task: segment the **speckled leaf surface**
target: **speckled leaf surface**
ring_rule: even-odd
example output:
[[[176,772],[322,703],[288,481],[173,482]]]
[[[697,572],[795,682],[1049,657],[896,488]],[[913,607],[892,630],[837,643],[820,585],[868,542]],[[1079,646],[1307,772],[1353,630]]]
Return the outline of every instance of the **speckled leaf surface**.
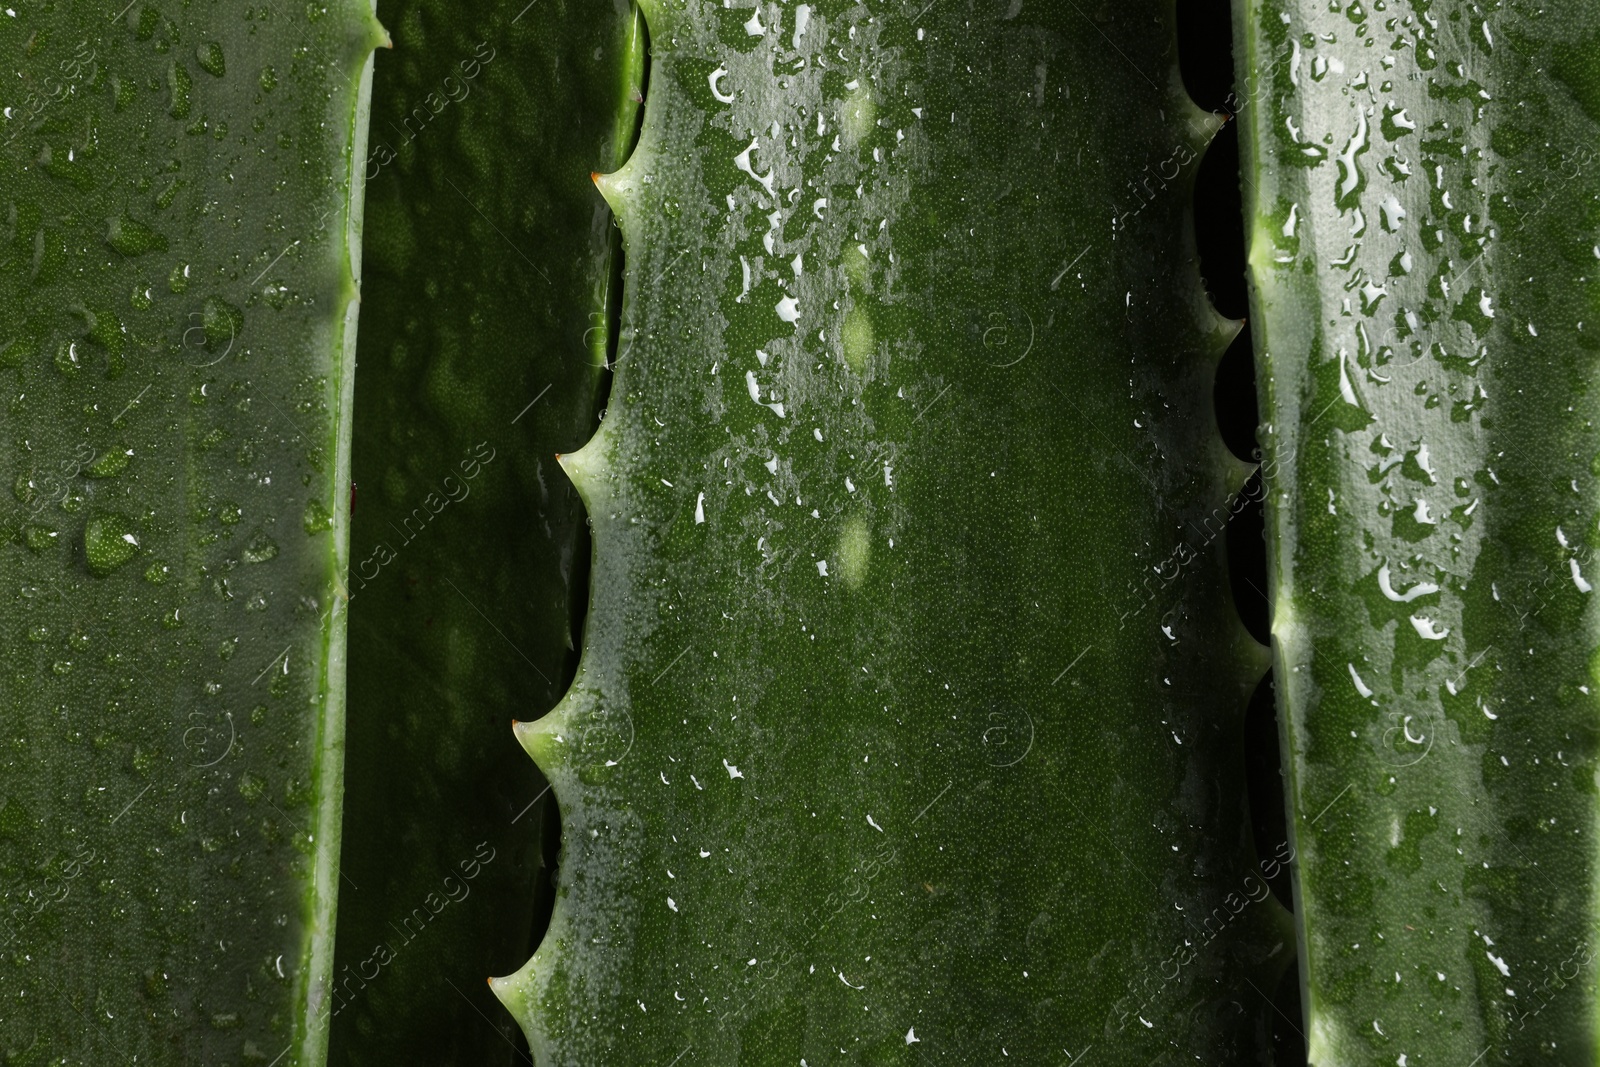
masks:
[[[588,554],[582,505],[554,456],[583,444],[593,430],[607,353],[605,320],[615,228],[589,174],[617,167],[634,132],[642,59],[638,20],[626,4],[544,1],[536,6],[404,0],[378,8],[395,46],[376,58],[369,149],[360,365],[356,387],[346,792],[332,1060],[334,1064],[508,1064],[515,1060],[516,1026],[490,996],[483,978],[518,966],[531,951],[539,899],[554,895],[542,841],[553,801],[536,769],[506,736],[508,722],[543,715],[560,697],[574,666],[573,594],[582,599]]]
[[[1594,4],[1246,2],[1238,11],[1241,70],[1247,74],[1244,169],[1266,441],[1276,654],[1295,835],[1310,1060],[1317,1065],[1593,1063],[1596,1056],[1596,608],[1596,370],[1600,363],[1600,10]]]
[[[556,786],[565,832],[559,894],[549,934],[527,966],[493,986],[525,1027],[539,1064],[717,1064],[1145,1062],[1167,1056],[1216,1063],[1260,1062],[1271,1008],[1262,997],[1292,952],[1263,882],[1249,838],[1238,740],[1244,704],[1264,665],[1228,603],[1217,534],[1243,473],[1215,437],[1210,376],[1232,328],[1208,307],[1185,235],[1192,168],[1215,125],[1181,94],[1167,4],[946,3],[937,5],[649,3],[652,63],[641,143],[624,168],[599,180],[625,231],[627,281],[614,388],[597,437],[563,462],[588,504],[596,544],[591,607],[576,684],[553,713],[518,734]]]
[[[348,406],[360,203],[364,69],[381,32],[366,5],[162,5],[18,4],[0,14],[0,105],[0,378],[5,394],[3,597],[0,870],[5,945],[0,963],[0,1060],[9,1063],[321,1063],[335,890],[342,730],[342,575],[347,495]]]

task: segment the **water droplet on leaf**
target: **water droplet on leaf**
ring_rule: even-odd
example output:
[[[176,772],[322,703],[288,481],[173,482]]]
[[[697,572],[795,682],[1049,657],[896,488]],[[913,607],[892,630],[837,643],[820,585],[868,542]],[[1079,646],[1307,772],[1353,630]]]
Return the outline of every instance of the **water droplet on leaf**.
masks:
[[[259,534],[249,542],[242,554],[244,562],[252,564],[265,562],[275,557],[279,550],[277,544],[271,538],[264,534]]]
[[[112,249],[125,256],[134,257],[154,251],[161,251],[167,249],[167,241],[165,237],[145,224],[125,215],[120,217],[109,219],[105,241]]]
[[[225,59],[223,50],[220,44],[215,42],[205,42],[196,48],[196,60],[205,71],[215,77],[221,78],[225,73]]]
[[[132,520],[118,513],[109,513],[92,517],[86,525],[84,538],[85,554],[90,570],[98,576],[104,577],[128,562],[137,554],[139,543]]]
[[[303,516],[303,526],[308,534],[314,534],[332,529],[332,516],[327,507],[317,500],[311,500],[307,503]]]

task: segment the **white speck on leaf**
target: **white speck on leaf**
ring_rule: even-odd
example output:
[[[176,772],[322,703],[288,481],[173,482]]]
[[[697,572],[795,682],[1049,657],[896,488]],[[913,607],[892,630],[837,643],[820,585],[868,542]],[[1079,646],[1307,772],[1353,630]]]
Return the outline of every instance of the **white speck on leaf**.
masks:
[[[1364,682],[1356,670],[1353,664],[1347,664],[1351,678],[1357,691],[1362,698],[1372,698],[1373,692]]]
[[[1397,591],[1392,584],[1389,567],[1386,561],[1379,569],[1378,580],[1380,590],[1388,600],[1395,602],[1408,602],[1422,596],[1439,592],[1439,585],[1426,581],[1420,582],[1405,592]]]
[[[1411,616],[1409,620],[1419,636],[1426,640],[1443,640],[1450,632],[1448,627],[1440,628],[1429,618],[1422,616]]]
[[[734,161],[737,168],[750,176],[762,186],[769,196],[774,194],[772,172],[762,175],[756,172],[751,162],[751,154],[757,147],[758,141],[753,138],[749,145],[735,157]]]

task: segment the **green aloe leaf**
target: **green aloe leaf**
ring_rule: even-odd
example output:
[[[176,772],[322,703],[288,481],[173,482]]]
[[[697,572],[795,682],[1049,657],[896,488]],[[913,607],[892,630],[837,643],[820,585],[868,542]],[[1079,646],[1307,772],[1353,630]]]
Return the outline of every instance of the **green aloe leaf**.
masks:
[[[0,16],[0,61],[7,73],[0,152],[0,372],[5,391],[7,503],[0,569],[5,598],[0,838],[4,944],[0,975],[0,1059],[7,1063],[321,1063],[324,1043],[339,843],[347,464],[367,60],[382,33],[367,6],[133,3],[17,5]]]
[[[1185,224],[1194,165],[1216,125],[1181,93],[1166,4],[1134,3],[1096,21],[1075,8],[914,4],[876,12],[843,3],[728,7],[697,2],[646,5],[653,57],[641,143],[625,167],[599,181],[625,232],[627,282],[613,391],[597,437],[563,462],[588,505],[596,543],[591,605],[577,682],[552,715],[517,732],[556,787],[565,831],[559,893],[549,934],[527,966],[492,986],[524,1026],[540,1064],[1022,1062],[1143,1062],[1172,1053],[1212,1063],[1260,1061],[1272,1009],[1262,995],[1292,954],[1250,842],[1238,746],[1244,704],[1265,663],[1228,603],[1217,535],[1244,471],[1217,440],[1210,407],[1212,373],[1234,326],[1214,315],[1199,286]]]
[[[1295,837],[1310,1060],[1316,1064],[1589,1063],[1596,1058],[1596,608],[1596,330],[1600,285],[1600,8],[1435,2],[1406,5],[1249,2],[1238,10],[1250,255],[1263,394],[1278,685]]]
[[[592,433],[606,357],[605,324],[613,227],[589,174],[618,166],[634,132],[640,58],[637,20],[624,8],[548,0],[532,6],[433,0],[402,0],[378,9],[395,42],[376,62],[367,174],[366,259],[355,426],[346,809],[332,1061],[339,1064],[511,1063],[516,1030],[485,988],[484,977],[517,966],[532,948],[536,896],[554,894],[541,847],[546,785],[505,735],[509,720],[536,718],[560,698],[575,661],[570,588],[587,573],[583,509],[554,458]]]

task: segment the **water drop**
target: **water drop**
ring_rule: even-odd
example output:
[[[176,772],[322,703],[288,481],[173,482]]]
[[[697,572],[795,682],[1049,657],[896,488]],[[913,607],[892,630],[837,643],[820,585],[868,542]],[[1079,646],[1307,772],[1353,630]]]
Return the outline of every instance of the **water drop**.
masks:
[[[249,543],[242,553],[243,562],[254,564],[265,562],[275,557],[279,551],[278,545],[269,537],[264,534],[258,534]]]
[[[151,39],[159,25],[160,19],[159,13],[154,7],[144,6],[138,16],[135,31],[135,38],[140,41],[147,41]]]
[[[201,322],[207,350],[230,344],[242,328],[244,316],[242,310],[218,297],[207,297],[202,309]]]
[[[139,543],[132,520],[118,513],[106,513],[91,518],[86,526],[84,538],[85,554],[90,570],[98,576],[104,577],[128,562],[137,554]]]
[[[35,553],[41,553],[56,543],[59,534],[55,529],[37,524],[30,524],[24,530],[24,543],[29,550]]]
[[[103,479],[115,477],[127,467],[133,456],[133,450],[113,448],[103,453],[83,471],[86,477],[94,479]]]
[[[183,64],[174,62],[169,69],[168,82],[170,92],[169,115],[177,120],[188,117],[191,108],[190,97],[192,78]]]
[[[164,251],[167,247],[166,237],[144,224],[125,215],[118,218],[109,219],[105,241],[112,249],[125,256],[134,257],[154,251]]]
[[[54,364],[59,372],[63,375],[70,378],[75,376],[82,367],[82,359],[79,343],[75,341],[63,341],[58,347],[54,360]]]
[[[302,519],[303,527],[308,534],[314,534],[331,529],[333,522],[332,516],[328,508],[319,501],[314,499],[307,502]]]
[[[196,57],[199,64],[207,73],[219,78],[225,74],[225,62],[223,50],[220,44],[215,42],[205,42],[196,48]]]

